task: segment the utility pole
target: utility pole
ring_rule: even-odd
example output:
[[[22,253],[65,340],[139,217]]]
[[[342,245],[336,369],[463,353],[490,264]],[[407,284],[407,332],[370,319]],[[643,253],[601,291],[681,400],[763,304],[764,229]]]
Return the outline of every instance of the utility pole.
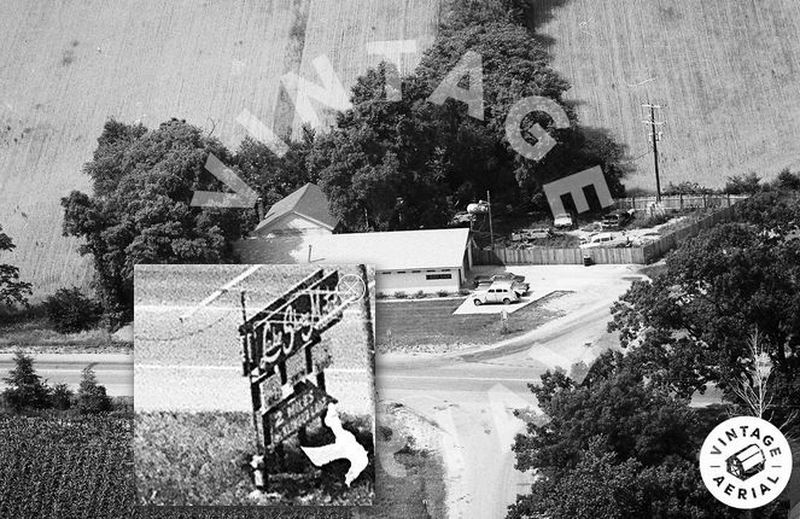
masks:
[[[493,249],[493,237],[492,214],[490,192],[491,191],[487,190],[487,200],[489,220],[490,240],[490,244]]]
[[[654,157],[654,167],[656,183],[656,197],[657,203],[661,203],[661,195],[659,169],[658,154],[658,143],[660,140],[662,132],[657,131],[657,127],[666,123],[662,122],[657,122],[655,119],[655,109],[661,109],[661,105],[655,105],[648,103],[642,105],[645,109],[649,109],[649,119],[642,122],[650,126],[650,135],[652,144]]]

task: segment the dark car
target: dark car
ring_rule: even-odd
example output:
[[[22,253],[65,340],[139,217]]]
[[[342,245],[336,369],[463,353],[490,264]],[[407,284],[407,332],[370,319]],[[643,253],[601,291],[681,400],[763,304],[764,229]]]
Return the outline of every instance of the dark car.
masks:
[[[528,293],[530,288],[529,284],[524,282],[525,277],[520,275],[516,275],[510,272],[505,272],[489,276],[476,276],[474,280],[474,285],[476,289],[484,289],[496,282],[510,282],[513,289],[520,297]]]
[[[633,215],[631,211],[615,211],[604,217],[601,223],[601,228],[604,230],[618,229],[623,227],[629,223],[632,219]]]

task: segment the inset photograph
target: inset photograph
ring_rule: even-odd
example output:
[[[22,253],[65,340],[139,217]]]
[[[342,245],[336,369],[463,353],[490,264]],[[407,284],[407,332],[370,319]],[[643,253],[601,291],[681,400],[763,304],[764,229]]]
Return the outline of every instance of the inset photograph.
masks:
[[[363,265],[305,265],[136,265],[134,273],[134,455],[137,504],[147,506],[298,506],[369,506],[374,500],[375,407],[374,388],[374,268]]]

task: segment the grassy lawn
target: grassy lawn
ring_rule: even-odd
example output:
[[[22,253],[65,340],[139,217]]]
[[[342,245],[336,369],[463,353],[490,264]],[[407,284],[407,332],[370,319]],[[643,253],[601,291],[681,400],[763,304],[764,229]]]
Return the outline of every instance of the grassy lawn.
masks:
[[[128,353],[133,351],[133,344],[129,342],[120,342],[113,339],[111,333],[102,328],[67,334],[59,333],[51,329],[39,326],[35,322],[22,324],[0,327],[0,352],[11,352],[21,349],[28,352],[41,353]]]
[[[103,328],[98,328],[77,333],[61,334],[52,329],[46,318],[32,319],[0,324],[0,352],[12,352],[18,349],[40,353],[117,352],[122,353],[132,351],[132,343],[113,340],[112,335],[109,331]]]
[[[240,505],[373,505],[374,467],[372,462],[348,489],[344,484],[344,474],[350,465],[346,460],[337,460],[319,469],[312,465],[298,448],[296,436],[286,441],[283,468],[278,468],[275,461],[268,463],[269,481],[268,493],[264,502],[255,502],[247,496],[254,490],[248,464],[254,451],[254,434],[250,414],[243,412],[222,412],[188,413],[159,412],[137,414],[135,418],[134,449],[137,501],[139,505],[217,506]],[[367,450],[372,460],[374,451],[371,427],[365,418],[349,418],[343,415],[343,423]],[[329,429],[319,427],[319,421],[309,427],[307,445],[326,445],[335,439]]]
[[[447,350],[463,345],[488,344],[525,333],[559,316],[557,312],[545,309],[544,304],[553,298],[562,296],[564,292],[556,292],[509,315],[507,323],[507,331],[503,333],[499,315],[474,314],[470,315],[452,315],[453,311],[462,303],[463,299],[440,299],[405,301],[378,301],[376,307],[377,344],[380,352],[401,351],[438,351]]]

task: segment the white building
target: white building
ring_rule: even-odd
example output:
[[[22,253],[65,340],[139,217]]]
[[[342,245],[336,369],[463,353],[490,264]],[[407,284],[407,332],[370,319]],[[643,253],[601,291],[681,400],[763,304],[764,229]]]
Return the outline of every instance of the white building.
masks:
[[[361,263],[373,265],[376,270],[376,291],[390,295],[399,292],[410,294],[421,290],[430,293],[439,291],[456,292],[466,280],[472,262],[469,229],[465,228],[425,230],[341,234],[328,234],[310,233],[291,235],[277,235],[270,237],[252,237],[236,243],[236,251],[244,263],[295,263],[308,262],[324,264]]]
[[[332,234],[338,222],[329,212],[327,200],[321,190],[314,184],[307,184],[274,205],[249,237],[236,243],[235,249],[243,263],[361,263],[373,265],[376,270],[376,291],[391,295],[400,291],[410,295],[420,290],[430,293],[441,291],[457,292],[466,280],[472,264],[470,229],[462,228],[341,234]]]

